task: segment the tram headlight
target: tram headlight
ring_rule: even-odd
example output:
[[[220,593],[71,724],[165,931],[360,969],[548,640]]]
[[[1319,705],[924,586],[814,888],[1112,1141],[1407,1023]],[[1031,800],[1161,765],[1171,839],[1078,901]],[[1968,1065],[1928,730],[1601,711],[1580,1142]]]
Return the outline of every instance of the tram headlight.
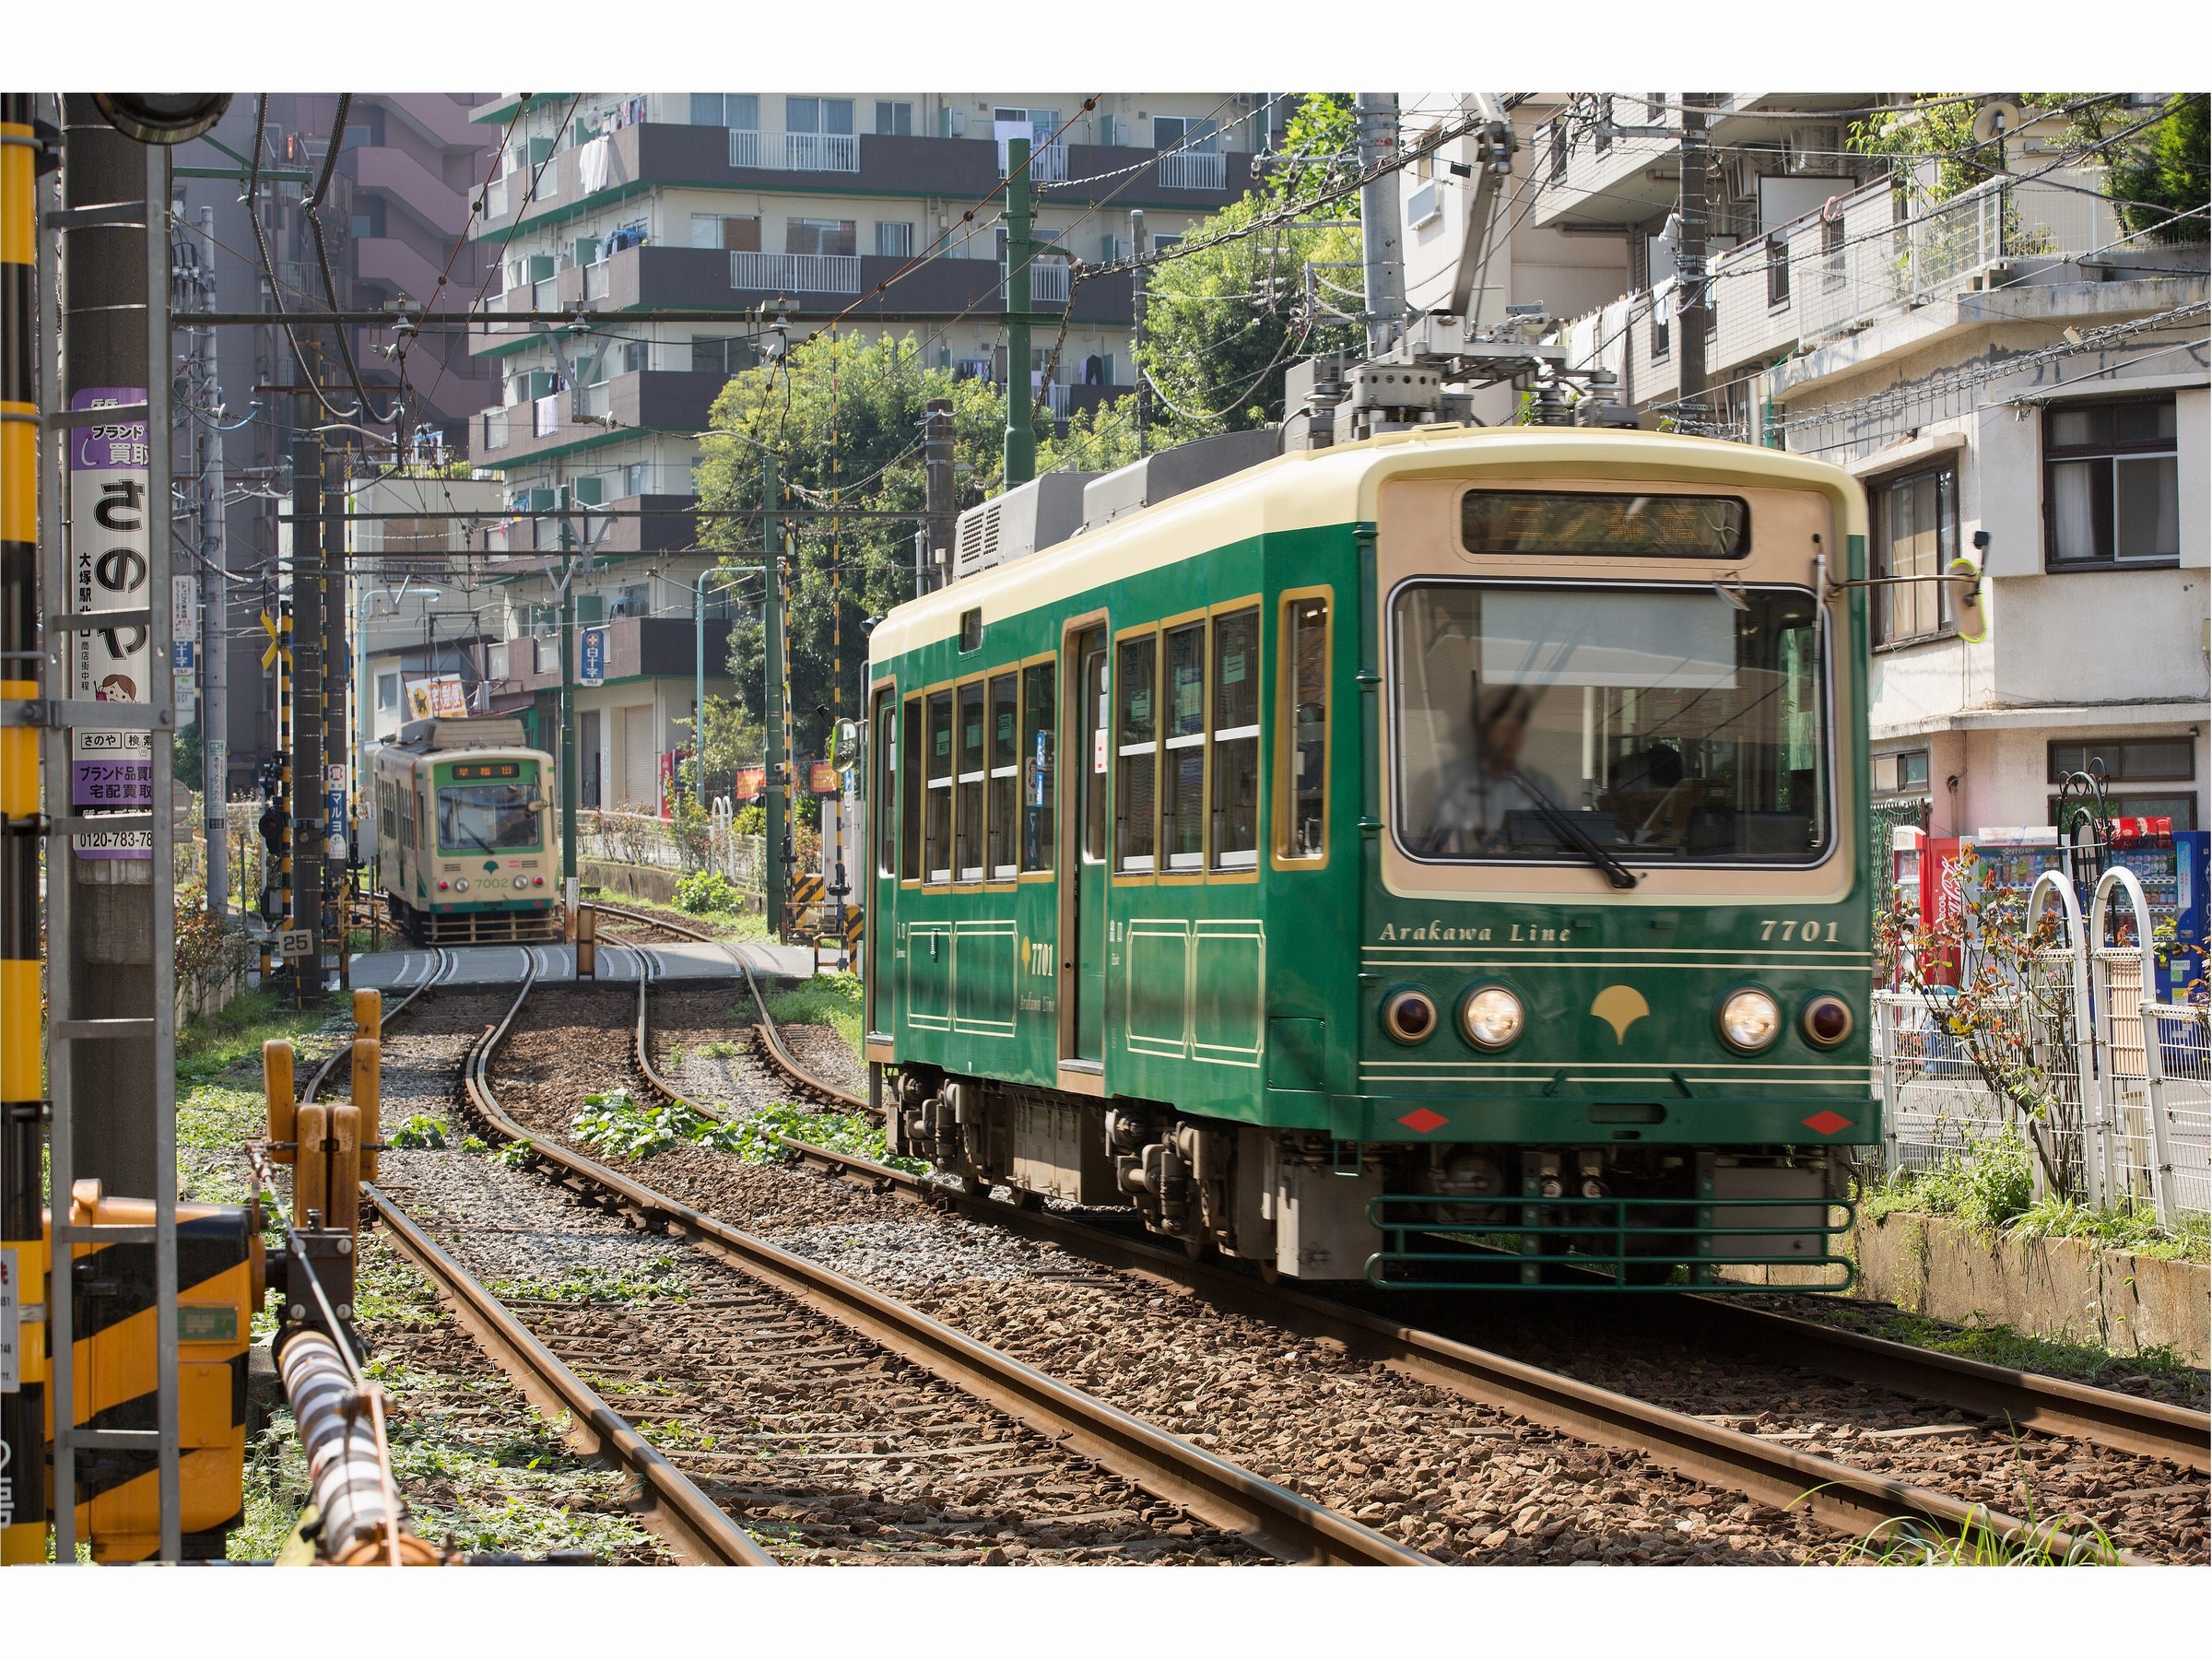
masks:
[[[1763,990],[1745,989],[1731,993],[1720,1006],[1718,1023],[1723,1039],[1734,1049],[1746,1053],[1760,1052],[1771,1045],[1778,1036],[1782,1023],[1780,1009],[1774,998]]]
[[[466,892],[471,885],[466,877],[458,877],[455,881],[455,888],[457,891]]]
[[[1800,1016],[1800,1029],[1806,1041],[1814,1046],[1825,1049],[1836,1047],[1849,1038],[1854,1027],[1854,1018],[1849,1003],[1832,993],[1815,995],[1807,1001]]]
[[[1460,1011],[1460,1023],[1467,1040],[1478,1048],[1499,1051],[1515,1041],[1525,1025],[1525,1010],[1518,995],[1500,985],[1486,985],[1474,990],[1463,1002]]]
[[[524,889],[528,884],[528,879],[525,876],[519,874],[512,878],[512,887],[517,889]]]
[[[1436,1005],[1427,994],[1418,989],[1406,988],[1393,993],[1386,997],[1382,1007],[1382,1021],[1387,1033],[1400,1042],[1410,1044],[1424,1041],[1433,1033],[1438,1021]]]

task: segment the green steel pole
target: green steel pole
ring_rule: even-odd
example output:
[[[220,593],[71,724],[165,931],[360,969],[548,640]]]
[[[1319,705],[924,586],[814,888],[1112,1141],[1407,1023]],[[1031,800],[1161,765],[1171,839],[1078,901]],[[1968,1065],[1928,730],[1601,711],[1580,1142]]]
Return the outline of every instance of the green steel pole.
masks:
[[[783,722],[782,578],[782,563],[778,540],[780,525],[774,512],[781,500],[773,454],[764,455],[762,466],[765,582],[763,670],[764,674],[765,792],[764,833],[764,911],[772,936],[782,938],[785,886],[783,845],[786,792]]]
[[[580,897],[577,857],[578,777],[577,773],[575,702],[576,645],[576,611],[571,524],[565,512],[569,504],[569,487],[561,486],[563,515],[559,523],[563,572],[559,629],[561,665],[559,757],[563,891],[565,906],[571,928]]]
[[[694,764],[692,768],[694,804],[702,813],[706,808],[704,745],[705,728],[703,646],[704,637],[704,587],[714,568],[710,566],[696,578],[694,613],[695,635]]]
[[[1003,453],[1004,488],[1010,489],[1035,477],[1036,445],[1030,381],[1030,324],[1031,197],[1030,173],[1030,141],[1017,137],[1008,141],[1006,294],[1007,372],[1006,425]]]

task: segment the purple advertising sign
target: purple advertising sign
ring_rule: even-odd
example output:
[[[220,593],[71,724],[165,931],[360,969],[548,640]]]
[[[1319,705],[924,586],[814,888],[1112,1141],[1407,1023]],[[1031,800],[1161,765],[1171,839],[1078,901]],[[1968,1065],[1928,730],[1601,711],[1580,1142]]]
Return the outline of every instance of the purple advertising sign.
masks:
[[[71,529],[70,582],[74,608],[81,613],[147,607],[150,594],[149,453],[147,423],[141,418],[73,428],[69,453]],[[72,735],[72,804],[81,809],[146,812],[152,805],[150,733],[80,726]],[[70,636],[72,697],[87,700],[146,703],[152,700],[151,628],[140,622]],[[145,830],[78,834],[73,843],[79,857],[151,859],[153,837]],[[147,398],[145,387],[79,388],[71,400],[73,412],[141,404]]]

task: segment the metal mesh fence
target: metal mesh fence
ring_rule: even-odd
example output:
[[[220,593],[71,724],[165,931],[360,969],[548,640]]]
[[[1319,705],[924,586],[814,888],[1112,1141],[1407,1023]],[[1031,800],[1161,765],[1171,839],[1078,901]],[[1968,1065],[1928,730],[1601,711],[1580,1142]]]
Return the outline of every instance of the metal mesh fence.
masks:
[[[2212,1212],[2212,1030],[2208,1030],[2206,1008],[2200,1005],[2151,1005],[2143,1007],[2140,1025],[2147,1038],[2146,1112],[2162,1117],[2169,1164],[2164,1185],[2170,1219],[2182,1215]]]

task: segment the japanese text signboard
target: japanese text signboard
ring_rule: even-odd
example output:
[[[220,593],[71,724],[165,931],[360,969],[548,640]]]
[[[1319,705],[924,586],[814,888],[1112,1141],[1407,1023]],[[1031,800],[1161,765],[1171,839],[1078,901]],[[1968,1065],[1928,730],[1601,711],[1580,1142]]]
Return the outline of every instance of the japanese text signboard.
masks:
[[[141,418],[73,428],[70,449],[71,600],[78,612],[144,608],[151,602],[147,498],[150,461],[147,422]],[[149,732],[79,726],[73,732],[71,804],[79,808],[147,812],[152,807],[152,767]],[[135,623],[70,637],[72,697],[81,700],[150,703],[153,669],[148,625]],[[119,831],[75,838],[79,857],[151,859],[152,840],[148,831]],[[75,393],[71,409],[81,411],[144,403],[147,393],[138,387],[91,387]]]

